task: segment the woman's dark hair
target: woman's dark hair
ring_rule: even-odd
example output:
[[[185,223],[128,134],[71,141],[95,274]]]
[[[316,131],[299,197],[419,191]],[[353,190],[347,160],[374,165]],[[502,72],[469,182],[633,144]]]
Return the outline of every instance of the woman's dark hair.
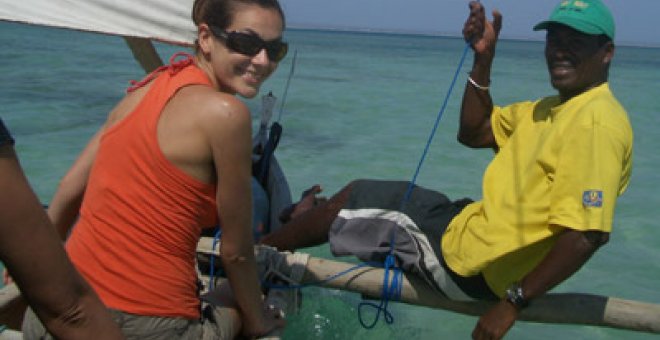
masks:
[[[192,20],[196,26],[203,23],[216,26],[224,30],[231,25],[233,15],[236,10],[237,5],[256,5],[266,9],[273,9],[277,10],[281,17],[283,25],[285,27],[285,18],[284,13],[278,1],[279,0],[195,0],[192,11]]]

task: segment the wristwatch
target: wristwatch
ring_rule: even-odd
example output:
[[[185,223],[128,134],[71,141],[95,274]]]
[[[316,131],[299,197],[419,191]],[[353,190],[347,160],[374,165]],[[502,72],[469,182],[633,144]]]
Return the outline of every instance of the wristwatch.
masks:
[[[510,287],[506,289],[506,300],[512,304],[518,309],[522,309],[528,306],[529,302],[525,297],[521,284],[518,282],[514,282]]]

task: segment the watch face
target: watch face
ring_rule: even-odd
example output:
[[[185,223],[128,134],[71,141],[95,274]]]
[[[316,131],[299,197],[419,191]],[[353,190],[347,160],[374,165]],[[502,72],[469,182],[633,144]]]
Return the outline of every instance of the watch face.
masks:
[[[506,290],[507,300],[511,303],[518,308],[523,308],[528,305],[528,301],[525,299],[522,287],[517,283],[510,287]]]

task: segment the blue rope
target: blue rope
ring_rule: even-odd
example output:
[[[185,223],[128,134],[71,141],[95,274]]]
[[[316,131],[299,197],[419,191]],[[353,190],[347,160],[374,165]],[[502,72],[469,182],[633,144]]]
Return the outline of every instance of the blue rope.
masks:
[[[377,322],[382,311],[385,320],[387,324],[391,324],[394,320],[391,314],[387,309],[388,305],[390,299],[398,300],[400,296],[402,280],[400,280],[401,274],[400,269],[396,267],[394,252],[396,229],[392,229],[390,241],[390,245],[389,254],[386,259],[385,264],[385,274],[383,279],[381,301],[379,305],[364,302],[360,304],[358,311],[361,323],[364,328],[369,329],[373,328]],[[457,68],[441,108],[435,121],[434,125],[412,179],[409,184],[400,206],[400,211],[403,212],[406,204],[409,200],[421,168],[430,148],[431,143],[437,131],[440,122],[446,108],[453,89],[454,88],[460,72],[470,48],[469,42],[465,47]],[[361,306],[372,306],[378,310],[374,322],[368,326],[363,322],[361,314]],[[394,269],[395,273],[391,283],[389,281],[389,268]]]
[[[212,291],[214,288],[215,265],[215,255],[213,254],[210,257],[210,261],[209,278],[210,276],[209,285],[209,291]],[[219,242],[222,232],[222,231],[219,227],[214,237],[212,245],[212,253],[216,253],[215,252],[215,248]]]
[[[392,230],[391,236],[389,253],[384,262],[384,275],[382,287],[381,300],[378,305],[370,302],[361,302],[358,306],[358,312],[359,320],[362,326],[367,329],[372,329],[377,323],[382,312],[384,320],[388,324],[393,324],[394,318],[388,310],[389,300],[396,301],[400,299],[402,287],[402,270],[396,266],[396,262],[394,254],[395,229]],[[412,179],[409,184],[401,203],[401,210],[402,212],[409,199],[424,161],[428,153],[429,149],[447,105],[453,89],[454,88],[470,47],[470,43],[467,43],[464,50],[441,108],[435,121],[434,125]],[[275,289],[299,289],[332,281],[357,269],[367,266],[379,266],[368,263],[362,263],[334,275],[326,279],[301,285],[280,285],[261,282],[264,287]],[[363,319],[362,314],[363,307],[374,307],[377,311],[376,316],[371,324],[366,324]],[[296,52],[293,62],[286,88],[284,98],[286,98],[289,82],[295,66]],[[211,258],[211,280],[213,277],[213,255]],[[281,105],[278,120],[281,116],[283,109],[284,103]],[[390,281],[390,269],[393,273],[391,283]],[[219,238],[220,230],[215,237]],[[213,245],[215,249],[216,240]]]
[[[390,312],[387,309],[390,299],[396,301],[400,299],[402,286],[402,278],[403,274],[401,270],[395,267],[395,261],[394,256],[390,254],[387,257],[384,264],[385,276],[384,282],[389,284],[390,270],[393,271],[392,281],[390,285],[385,285],[381,295],[381,301],[379,305],[369,302],[361,302],[358,307],[359,320],[363,328],[372,329],[377,323],[382,312],[385,320],[389,324],[393,323],[394,319]],[[279,289],[284,290],[305,288],[311,286],[317,286],[334,280],[355,270],[365,267],[381,267],[381,263],[370,262],[366,262],[354,266],[331,276],[323,280],[297,285],[284,285],[274,284],[267,282],[262,282],[262,286],[272,289]],[[362,315],[363,307],[372,307],[377,309],[377,313],[373,322],[368,325],[364,322]]]
[[[402,278],[403,274],[400,268],[396,267],[396,262],[394,254],[395,235],[394,230],[391,234],[389,254],[386,258],[382,267],[384,268],[384,277],[382,287],[381,300],[378,305],[370,302],[361,302],[358,307],[358,312],[359,320],[362,326],[367,329],[372,329],[377,323],[382,312],[384,320],[388,324],[394,323],[394,318],[388,310],[389,301],[399,301],[402,289]],[[418,175],[429,149],[442,116],[445,110],[452,91],[455,86],[458,76],[466,58],[470,46],[468,43],[465,48],[445,99],[437,117],[430,136],[428,140],[414,175],[409,185],[406,193],[401,203],[401,212],[409,199]],[[318,285],[329,282],[360,268],[368,266],[376,267],[380,267],[381,263],[362,263],[322,280],[298,285],[282,285],[269,283],[264,281],[262,285],[267,288],[274,289],[299,289]],[[363,307],[374,307],[377,311],[376,316],[371,324],[366,324],[363,319],[362,314]],[[211,257],[211,270],[213,270],[213,257]],[[390,283],[390,271],[394,272]],[[219,237],[220,231],[219,231],[215,238]],[[211,278],[213,278],[213,271],[211,271]],[[216,243],[214,239],[214,248]]]
[[[457,68],[441,108],[438,114],[432,130],[422,154],[421,158],[418,164],[415,172],[409,184],[401,204],[401,208],[403,208],[409,199],[414,186],[423,164],[430,148],[430,146],[435,135],[441,119],[445,110],[461,69],[465,61],[468,52],[470,48],[470,44],[468,42],[465,47]]]
[[[391,313],[387,310],[388,306],[390,300],[396,301],[400,299],[400,297],[402,286],[402,271],[395,266],[395,257],[390,252],[385,261],[385,271],[383,283],[383,289],[381,295],[381,302],[377,305],[371,302],[361,302],[358,307],[358,315],[361,325],[366,329],[372,329],[377,323],[382,312],[384,320],[387,324],[391,324],[394,322],[394,318]],[[377,310],[375,318],[371,324],[365,324],[362,314],[363,307],[372,307]],[[388,285],[389,279],[390,269],[392,269],[394,274],[390,285]]]

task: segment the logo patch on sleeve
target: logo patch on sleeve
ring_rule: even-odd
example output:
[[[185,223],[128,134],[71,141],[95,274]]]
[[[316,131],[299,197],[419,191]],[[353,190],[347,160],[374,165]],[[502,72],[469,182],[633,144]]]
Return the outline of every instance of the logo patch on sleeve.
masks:
[[[603,199],[603,192],[600,190],[587,190],[583,192],[583,197],[582,199],[584,207],[594,207],[598,208],[602,207]]]

